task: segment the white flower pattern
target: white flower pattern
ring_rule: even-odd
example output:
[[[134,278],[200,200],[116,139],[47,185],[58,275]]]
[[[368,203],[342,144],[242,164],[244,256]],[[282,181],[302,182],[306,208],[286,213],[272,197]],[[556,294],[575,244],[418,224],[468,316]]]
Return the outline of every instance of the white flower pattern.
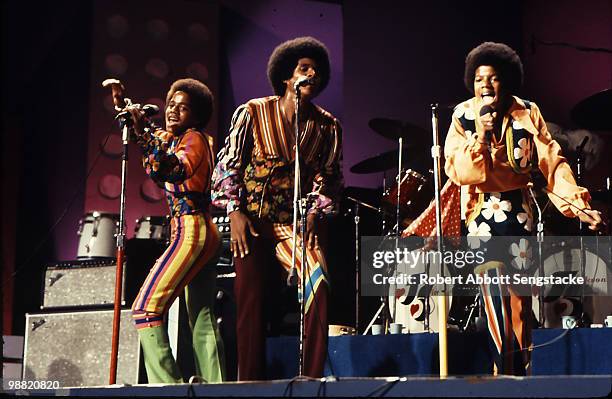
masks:
[[[493,217],[496,223],[500,223],[506,220],[507,216],[505,212],[509,212],[513,209],[510,201],[506,200],[501,201],[501,194],[498,192],[494,193],[491,193],[489,199],[483,203],[481,213],[483,217],[489,220]]]
[[[481,241],[486,243],[491,237],[491,229],[489,225],[485,222],[479,224],[475,221],[472,221],[468,227],[468,231],[467,238],[468,246],[472,249],[476,249],[480,248]]]
[[[517,213],[516,217],[518,222],[522,224],[524,224],[524,226],[523,226],[526,231],[531,232],[533,227],[533,218],[531,214],[531,212],[528,206],[524,203],[522,204],[523,210],[526,212],[521,212]]]
[[[529,241],[521,237],[518,244],[513,242],[510,247],[510,253],[514,258],[511,263],[516,269],[521,270],[527,270],[532,262],[532,249],[529,245]]]
[[[514,159],[520,159],[520,167],[525,168],[530,160],[531,154],[531,141],[525,138],[521,138],[518,142],[518,146],[514,148]]]
[[[512,125],[512,126],[514,130],[518,130],[523,129],[523,127],[521,123],[517,120],[513,120]]]

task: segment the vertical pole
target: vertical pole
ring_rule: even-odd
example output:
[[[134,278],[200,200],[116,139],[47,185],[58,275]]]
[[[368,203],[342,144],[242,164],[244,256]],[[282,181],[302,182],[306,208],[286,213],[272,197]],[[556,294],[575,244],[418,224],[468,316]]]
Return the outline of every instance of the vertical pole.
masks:
[[[431,150],[434,168],[434,187],[435,199],[436,221],[436,227],[437,249],[442,254],[442,241],[443,237],[440,195],[441,187],[441,168],[440,164],[441,148],[439,143],[438,104],[431,104],[432,116],[432,126],[433,144]],[[447,308],[446,285],[443,283],[441,291],[438,297],[438,319],[439,323],[438,327],[439,335],[439,350],[440,378],[446,378],[448,374],[447,343]],[[440,269],[440,275],[444,277],[444,262],[441,258]]]
[[[118,232],[117,237],[117,260],[115,282],[114,309],[113,317],[112,338],[109,384],[116,384],[119,340],[120,323],[121,301],[123,278],[123,272],[125,253],[124,249],[125,233],[125,206],[127,177],[128,155],[128,138],[129,128],[126,121],[123,127],[123,147],[121,181],[120,210],[120,215]]]

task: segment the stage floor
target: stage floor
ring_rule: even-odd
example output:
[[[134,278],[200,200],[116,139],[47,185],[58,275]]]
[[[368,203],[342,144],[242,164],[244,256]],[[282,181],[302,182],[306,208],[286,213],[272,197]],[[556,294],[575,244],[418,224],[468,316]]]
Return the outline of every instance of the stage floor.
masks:
[[[442,379],[430,377],[346,378],[334,379],[326,378],[314,380],[279,380],[263,382],[240,382],[213,384],[193,384],[116,386],[85,388],[66,388],[53,391],[4,392],[17,395],[46,396],[113,397],[120,396],[143,397],[215,397],[223,396],[252,397],[368,397],[514,397],[518,398],[533,397],[577,398],[584,397],[606,397],[610,393],[612,376],[553,376],[531,377],[498,377],[486,376],[454,377]]]
[[[330,337],[328,362],[325,369],[326,378],[305,380],[292,378],[297,374],[297,336],[269,338],[267,348],[267,373],[270,381],[258,382],[228,382],[216,384],[134,385],[63,388],[49,391],[4,391],[10,394],[62,396],[96,396],[100,397],[123,396],[213,397],[222,396],[352,396],[480,397],[607,397],[612,387],[612,328],[578,328],[573,330],[547,329],[533,331],[532,376],[526,377],[492,376],[489,367],[491,363],[490,350],[486,342],[487,333],[448,333],[448,360],[450,377],[442,380],[438,378],[438,335],[434,333]]]

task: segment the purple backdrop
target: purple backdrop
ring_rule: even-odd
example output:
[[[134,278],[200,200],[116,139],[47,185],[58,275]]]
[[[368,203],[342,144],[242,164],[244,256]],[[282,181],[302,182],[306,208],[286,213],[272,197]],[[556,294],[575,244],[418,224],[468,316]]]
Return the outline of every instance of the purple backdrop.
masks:
[[[421,4],[383,0],[372,2],[289,1],[271,0],[252,2],[223,0],[213,3],[218,6],[218,101],[219,117],[216,132],[223,139],[234,107],[251,98],[272,94],[265,73],[268,56],[279,42],[301,35],[312,35],[326,43],[331,53],[333,80],[317,102],[341,119],[344,127],[344,168],[348,185],[378,186],[382,174],[355,175],[348,172],[352,165],[379,152],[394,149],[394,143],[375,134],[367,125],[373,117],[397,118],[430,129],[429,105],[433,100],[445,104],[460,102],[469,95],[462,83],[464,57],[471,48],[485,40],[505,41],[522,55],[526,71],[526,85],[520,94],[539,103],[547,120],[570,126],[569,111],[578,100],[612,85],[612,58],[609,54],[587,53],[566,47],[531,46],[532,34],[545,41],[564,41],[586,46],[612,48],[612,6],[609,0],[594,0],[585,4],[579,0],[519,2],[513,8],[505,4],[468,5],[447,1],[438,1]],[[92,27],[95,7],[78,1],[38,6],[38,13],[31,14],[27,3],[12,0],[3,3],[3,58],[11,61],[3,71],[3,118],[10,130],[11,140],[3,138],[3,144],[18,151],[19,167],[11,179],[4,179],[3,196],[4,214],[5,231],[16,231],[14,240],[3,238],[4,257],[19,266],[34,253],[34,249],[67,207],[68,213],[51,237],[51,244],[38,251],[28,270],[16,284],[16,292],[29,292],[30,298],[17,298],[22,310],[31,311],[37,308],[36,294],[42,262],[74,257],[77,242],[76,223],[85,210],[82,195],[68,208],[74,190],[82,184],[87,165],[89,114],[102,105],[92,90],[100,77],[91,73],[102,68],[91,63],[101,59],[100,54],[90,54],[99,27]],[[147,17],[133,24],[147,30],[150,13],[166,14],[168,2],[148,2]],[[158,40],[143,39],[144,51],[157,52]],[[427,152],[431,139],[426,135],[412,140]],[[450,115],[448,110],[441,113],[441,132],[444,137]],[[605,157],[601,170],[610,174],[610,157]],[[174,70],[168,76],[166,84],[174,77]],[[191,52],[178,57],[195,57]],[[5,263],[4,272],[14,267]],[[187,19],[198,18],[192,11]],[[196,8],[198,2],[185,2]]]

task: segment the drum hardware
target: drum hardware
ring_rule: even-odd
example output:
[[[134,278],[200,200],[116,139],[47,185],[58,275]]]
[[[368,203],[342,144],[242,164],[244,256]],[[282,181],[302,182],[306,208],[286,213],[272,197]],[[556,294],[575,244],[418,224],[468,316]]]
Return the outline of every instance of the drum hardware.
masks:
[[[384,209],[378,210],[381,214],[383,236],[388,233],[389,238],[393,237],[396,241],[395,246],[399,246],[398,240],[405,208],[411,209],[413,205],[412,193],[407,191],[402,195],[404,184],[408,184],[416,179],[414,187],[418,193],[426,185],[418,183],[420,174],[413,169],[419,164],[425,151],[419,150],[416,138],[425,136],[426,131],[418,126],[396,120],[384,118],[375,118],[369,121],[369,127],[381,136],[393,140],[397,140],[399,150],[383,153],[360,162],[352,167],[351,172],[359,174],[383,172],[383,190],[382,194]],[[391,315],[387,298],[382,296],[380,308],[366,329],[365,334],[379,315],[382,315],[385,325],[389,324],[389,320],[393,320],[395,315]],[[398,173],[395,178],[394,187],[391,191],[387,191],[386,176],[386,171],[397,167]],[[390,213],[393,211],[395,218],[395,223],[391,232],[387,232],[386,220],[385,216],[386,212]],[[404,158],[408,158],[406,149],[417,155],[411,158],[411,168],[404,176]],[[356,232],[358,232],[358,216],[356,212]],[[356,248],[358,248],[358,234],[356,240]],[[406,146],[404,140],[410,140]],[[355,264],[359,264],[358,256]],[[357,208],[360,203],[356,202]]]
[[[468,313],[465,322],[463,319],[454,317],[449,315],[449,324],[453,324],[458,326],[460,332],[466,332],[470,330],[470,326],[474,325],[473,326],[473,330],[480,331],[481,325],[479,325],[479,318],[482,318],[482,310],[480,298],[480,293],[477,293],[475,296],[473,301],[462,309],[464,313]]]
[[[582,100],[573,107],[571,111],[571,119],[580,126],[588,129],[604,131],[608,130],[612,130],[612,119],[609,112],[612,107],[612,89],[609,88],[592,95]],[[581,180],[583,149],[586,139],[581,144],[576,150],[577,154],[576,166],[577,170],[577,180],[580,185]],[[580,271],[584,277],[585,267],[586,256],[582,239],[583,227],[583,223],[579,222],[579,227],[581,239],[580,256],[581,260],[580,265]],[[609,181],[608,177],[606,186],[608,193],[606,200],[609,206],[611,202]],[[580,317],[580,321],[584,322],[584,310]],[[581,303],[584,303],[584,291],[581,295]],[[610,224],[608,219],[608,224],[603,225],[607,227]]]
[[[398,202],[397,198],[399,193],[400,215],[402,220],[408,218],[413,219],[419,216],[426,208],[429,204],[433,196],[433,191],[430,184],[430,178],[424,176],[420,173],[411,169],[407,169],[404,173],[399,183],[394,184],[383,196],[382,203],[386,209],[395,208]],[[430,177],[432,172],[430,170]]]

